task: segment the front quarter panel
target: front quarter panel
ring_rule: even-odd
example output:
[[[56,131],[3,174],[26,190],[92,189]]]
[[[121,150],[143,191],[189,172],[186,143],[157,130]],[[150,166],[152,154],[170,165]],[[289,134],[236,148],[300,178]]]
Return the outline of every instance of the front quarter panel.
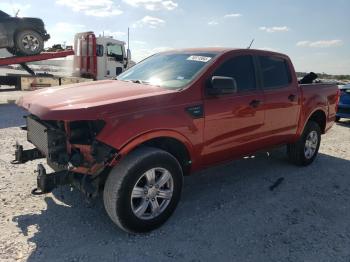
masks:
[[[199,164],[199,155],[201,150],[203,135],[204,121],[203,117],[193,118],[186,110],[185,108],[200,104],[200,100],[188,101],[186,103],[185,92],[176,99],[184,101],[184,103],[172,105],[164,105],[160,107],[140,111],[128,114],[116,116],[112,115],[105,118],[106,126],[98,136],[98,140],[117,149],[122,156],[127,154],[136,147],[145,142],[154,138],[165,137],[173,138],[183,143],[186,147],[190,155],[192,163],[192,168],[196,169]],[[187,101],[189,97],[187,94]]]

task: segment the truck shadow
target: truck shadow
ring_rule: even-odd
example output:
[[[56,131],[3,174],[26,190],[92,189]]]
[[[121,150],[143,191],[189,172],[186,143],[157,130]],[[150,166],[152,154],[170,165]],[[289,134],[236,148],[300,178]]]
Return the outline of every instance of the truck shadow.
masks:
[[[279,149],[269,155],[261,153],[249,158],[235,161],[229,164],[209,169],[186,178],[182,199],[176,211],[169,221],[159,229],[147,234],[137,235],[124,233],[111,223],[104,210],[101,198],[97,200],[94,207],[87,209],[78,192],[66,190],[54,192],[54,196],[44,197],[47,207],[38,214],[30,213],[13,218],[23,235],[33,235],[28,239],[36,246],[27,261],[159,261],[173,260],[196,261],[231,258],[235,261],[281,261],[287,258],[297,261],[303,261],[312,253],[320,257],[329,255],[334,252],[332,243],[337,246],[340,255],[347,250],[350,243],[350,231],[348,226],[344,232],[344,227],[350,219],[350,200],[349,179],[350,161],[321,153],[313,165],[303,168],[296,167],[287,163],[283,150]],[[280,178],[285,178],[272,192],[269,188]],[[34,225],[38,229],[34,234],[31,229]]]
[[[26,111],[18,107],[17,105],[13,104],[0,104],[0,129],[4,128],[15,127],[25,125],[25,119],[22,117],[27,114]]]

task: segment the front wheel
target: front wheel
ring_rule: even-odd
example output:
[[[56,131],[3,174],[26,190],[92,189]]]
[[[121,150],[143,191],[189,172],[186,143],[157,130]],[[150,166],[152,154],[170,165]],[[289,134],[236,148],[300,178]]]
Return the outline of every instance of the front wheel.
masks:
[[[44,42],[42,36],[38,33],[32,30],[27,30],[20,32],[17,34],[15,39],[16,47],[19,53],[23,55],[36,55],[41,53],[44,48]]]
[[[146,232],[155,229],[163,224],[171,215],[174,211],[179,201],[181,193],[183,180],[182,169],[175,157],[165,151],[159,149],[144,147],[136,150],[124,158],[110,173],[106,181],[103,198],[106,211],[111,219],[115,223],[122,229],[128,232]]]
[[[313,121],[309,121],[306,125],[304,131],[298,141],[294,143],[287,146],[287,153],[290,160],[293,163],[300,166],[306,166],[312,163],[317,156],[321,140],[321,131],[320,127],[317,123]]]

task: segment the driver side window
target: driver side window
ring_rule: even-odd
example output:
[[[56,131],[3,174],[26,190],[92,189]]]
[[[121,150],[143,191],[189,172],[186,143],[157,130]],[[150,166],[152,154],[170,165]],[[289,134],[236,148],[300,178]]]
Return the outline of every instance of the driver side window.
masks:
[[[237,88],[238,92],[246,91],[251,90],[256,90],[256,82],[254,65],[252,56],[248,55],[241,55],[243,56],[238,56],[230,59],[226,61],[217,68],[214,73],[214,76],[218,76],[231,77],[235,79],[237,84]]]

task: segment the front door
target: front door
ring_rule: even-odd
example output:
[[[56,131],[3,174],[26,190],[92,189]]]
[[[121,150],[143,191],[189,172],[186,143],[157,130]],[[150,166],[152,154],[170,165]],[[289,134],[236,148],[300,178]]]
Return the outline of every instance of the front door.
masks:
[[[110,43],[108,44],[107,45],[107,62],[106,66],[107,78],[114,78],[120,74],[123,70],[124,54],[122,45],[114,43]]]
[[[204,138],[205,144],[203,148],[202,157],[204,165],[209,165],[225,161],[241,155],[247,154],[254,151],[259,148],[259,141],[262,135],[264,123],[264,111],[262,108],[264,101],[264,97],[262,91],[258,89],[253,59],[251,55],[240,55],[231,57],[218,66],[213,75],[218,76],[233,77],[237,84],[238,93],[224,95],[213,97],[207,96],[204,101],[205,119]]]

